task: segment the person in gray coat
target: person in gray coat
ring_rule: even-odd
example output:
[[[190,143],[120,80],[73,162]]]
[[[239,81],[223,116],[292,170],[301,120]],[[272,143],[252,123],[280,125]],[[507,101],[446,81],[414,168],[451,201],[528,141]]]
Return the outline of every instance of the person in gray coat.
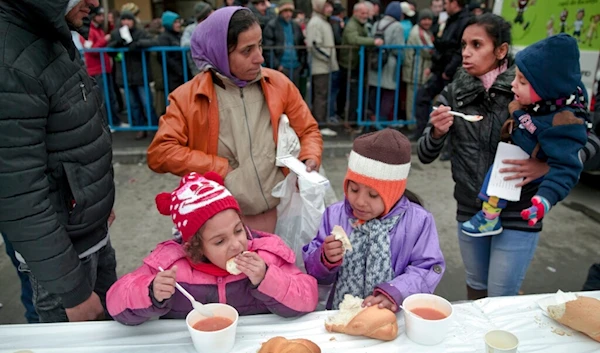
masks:
[[[392,121],[396,87],[400,81],[399,73],[396,66],[402,64],[403,53],[399,50],[381,49],[377,50],[387,50],[387,59],[383,64],[379,70],[369,70],[368,82],[369,86],[369,109],[371,114],[376,114],[377,91],[380,86],[380,104],[379,115],[380,119],[385,118]],[[373,25],[371,34],[374,38],[378,32],[383,31],[383,40],[386,45],[401,45],[405,44],[404,39],[403,29],[399,21],[403,18],[400,1],[392,1],[386,8],[384,17]],[[370,55],[378,55],[376,50]],[[378,71],[381,71],[379,76]]]
[[[0,1],[0,91],[0,200],[0,231],[12,243],[22,271],[28,272],[33,291],[33,301],[41,322],[83,321],[101,319],[105,314],[105,300],[108,289],[117,280],[115,255],[108,233],[115,193],[112,165],[111,137],[100,89],[81,64],[79,52],[73,44],[69,27],[80,27],[90,8],[99,6],[98,0],[58,0],[52,1],[20,0],[16,1]]]

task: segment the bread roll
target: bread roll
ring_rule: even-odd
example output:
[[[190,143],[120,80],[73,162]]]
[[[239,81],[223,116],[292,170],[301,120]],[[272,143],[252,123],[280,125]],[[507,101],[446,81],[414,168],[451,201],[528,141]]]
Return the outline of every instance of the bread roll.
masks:
[[[575,300],[558,305],[554,305],[548,306],[548,312],[551,317],[560,323],[572,329],[584,333],[600,343],[600,300],[590,297],[580,296]]]
[[[226,262],[226,271],[233,275],[237,275],[241,274],[241,272],[237,267],[237,265],[234,260],[235,260],[235,257],[233,257]],[[241,253],[244,254],[249,252],[247,251],[245,251]]]
[[[340,305],[340,311],[335,315],[331,316],[326,320],[325,327],[328,332],[333,332],[344,333],[350,335],[368,337],[386,341],[394,340],[398,335],[398,327],[396,315],[390,309],[382,309],[377,306],[373,306],[364,308],[361,307],[363,299],[346,294],[343,301]]]
[[[321,349],[317,345],[311,341],[306,339],[293,339],[289,340],[283,337],[278,336],[273,338],[262,344],[261,348],[257,353],[321,353]]]
[[[337,225],[335,225],[331,233],[334,235],[334,239],[337,240],[341,241],[344,249],[344,255],[346,251],[352,251],[353,249],[348,237],[346,233],[342,227]]]

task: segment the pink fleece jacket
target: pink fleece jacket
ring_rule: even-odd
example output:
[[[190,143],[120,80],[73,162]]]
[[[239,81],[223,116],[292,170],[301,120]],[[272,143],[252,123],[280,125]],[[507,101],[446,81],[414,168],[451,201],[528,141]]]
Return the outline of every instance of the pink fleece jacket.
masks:
[[[172,240],[158,244],[154,251],[144,259],[144,265],[119,279],[110,289],[107,295],[107,305],[109,313],[115,320],[128,325],[138,325],[154,317],[183,319],[192,308],[190,302],[178,291],[169,299],[158,303],[151,293],[151,286],[160,266],[165,269],[178,265],[177,281],[201,303],[226,303],[236,308],[240,315],[271,313],[286,317],[291,317],[314,311],[318,301],[317,282],[313,277],[303,273],[295,266],[295,254],[277,235],[253,231],[251,242],[253,247],[267,265],[267,271],[265,277],[258,287],[253,286],[245,274],[218,277],[195,270],[188,264],[182,245]]]

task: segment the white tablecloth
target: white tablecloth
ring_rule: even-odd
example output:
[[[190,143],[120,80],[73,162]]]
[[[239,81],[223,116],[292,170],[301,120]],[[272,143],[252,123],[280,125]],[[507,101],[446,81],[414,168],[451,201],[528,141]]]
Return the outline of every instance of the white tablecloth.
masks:
[[[570,353],[585,353],[600,352],[600,343],[560,325],[546,316],[538,306],[536,301],[551,294],[484,299],[473,302],[454,305],[455,312],[452,329],[445,341],[437,346],[420,346],[410,341],[404,333],[404,314],[399,314],[400,335],[395,341],[387,342],[325,332],[324,320],[332,312],[315,312],[296,319],[286,319],[271,315],[263,315],[240,317],[235,346],[232,352],[256,353],[261,343],[276,335],[288,338],[308,338],[318,344],[324,353],[381,352],[441,353],[446,352],[466,353],[473,352],[484,353],[483,335],[491,329],[504,329],[513,333],[520,339],[519,352]],[[195,353],[184,320],[155,320],[136,327],[128,327],[115,322],[21,325],[0,325],[0,353],[12,353],[19,350],[30,350],[35,353],[111,353],[116,352],[139,353]],[[600,299],[600,291],[580,293]]]

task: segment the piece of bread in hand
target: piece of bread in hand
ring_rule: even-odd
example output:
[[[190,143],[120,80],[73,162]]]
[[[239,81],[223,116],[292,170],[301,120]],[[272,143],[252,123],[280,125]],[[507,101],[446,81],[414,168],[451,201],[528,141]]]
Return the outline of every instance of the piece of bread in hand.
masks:
[[[572,329],[584,333],[600,343],[600,300],[594,298],[583,296],[579,296],[576,300],[571,301],[558,305],[552,305],[548,306],[548,312],[551,317],[558,322]]]
[[[321,353],[321,349],[313,342],[309,340],[305,339],[293,339],[289,340],[283,337],[280,336],[272,338],[263,344],[258,352],[259,353]]]
[[[237,275],[241,274],[241,272],[237,267],[237,265],[234,260],[235,260],[236,257],[233,257],[226,262],[226,271],[233,275]],[[245,251],[241,253],[244,254],[249,252],[247,251]]]
[[[364,336],[381,340],[388,341],[394,340],[398,335],[398,325],[396,316],[391,310],[377,307],[379,306],[362,307],[363,299],[346,294],[342,302],[338,313],[327,318],[325,325],[327,332],[333,332],[344,333],[349,335],[360,336]]]
[[[333,236],[334,234],[334,239],[337,240],[341,241],[344,249],[344,255],[346,251],[352,251],[353,249],[348,237],[346,233],[342,227],[338,225],[335,225],[331,233]]]

